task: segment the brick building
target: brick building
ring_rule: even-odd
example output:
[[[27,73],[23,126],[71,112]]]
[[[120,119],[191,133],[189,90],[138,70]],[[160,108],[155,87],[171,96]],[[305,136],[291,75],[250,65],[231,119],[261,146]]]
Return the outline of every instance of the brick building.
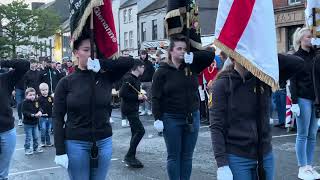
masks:
[[[292,36],[295,31],[298,27],[300,27],[304,26],[305,22],[305,18],[304,14],[305,6],[304,0],[273,0],[274,6],[275,15],[277,39],[278,51],[282,53],[288,51],[293,48],[292,47],[293,45],[292,40]]]

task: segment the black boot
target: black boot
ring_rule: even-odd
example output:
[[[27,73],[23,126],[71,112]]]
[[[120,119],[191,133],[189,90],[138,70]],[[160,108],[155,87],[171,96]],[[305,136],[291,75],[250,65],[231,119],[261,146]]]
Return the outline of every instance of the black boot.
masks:
[[[124,159],[124,163],[128,166],[134,168],[142,168],[145,166],[140,162],[142,161],[140,161],[134,157],[125,157]]]

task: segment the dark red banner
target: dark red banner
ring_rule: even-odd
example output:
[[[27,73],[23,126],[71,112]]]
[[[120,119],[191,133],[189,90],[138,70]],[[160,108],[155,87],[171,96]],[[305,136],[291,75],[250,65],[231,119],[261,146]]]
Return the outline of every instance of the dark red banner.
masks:
[[[93,10],[95,16],[94,17],[95,42],[100,53],[104,55],[105,58],[108,58],[114,55],[118,52],[118,47],[116,33],[113,15],[112,10],[112,4],[111,0],[104,0],[104,5],[96,7]]]

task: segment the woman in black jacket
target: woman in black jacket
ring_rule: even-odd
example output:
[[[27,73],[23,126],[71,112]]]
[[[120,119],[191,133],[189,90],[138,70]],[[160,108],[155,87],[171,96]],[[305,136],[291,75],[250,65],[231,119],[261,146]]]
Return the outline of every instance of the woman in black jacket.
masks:
[[[18,81],[22,78],[29,68],[29,62],[24,60],[12,60],[8,61],[0,61],[0,68],[12,68],[14,69],[7,72],[0,73],[0,179],[4,179],[8,178],[8,175],[10,163],[15,148],[16,142],[16,131],[14,127],[14,119],[12,110],[10,106],[11,93],[14,89],[14,87]]]
[[[260,81],[238,63],[234,61],[234,68],[221,72],[218,76],[213,86],[213,105],[210,109],[210,125],[213,149],[218,168],[217,174],[218,180],[252,180],[256,179],[257,171],[258,137],[257,124],[257,119],[261,119],[262,128],[261,132],[262,136],[261,140],[262,144],[263,162],[266,175],[266,180],[273,180],[274,170],[274,165],[271,141],[271,131],[269,123],[270,117],[271,89],[267,84],[260,82],[261,86],[260,105],[258,102],[256,92],[256,84]],[[279,55],[279,61],[280,83],[285,81],[295,73],[303,65],[303,61],[299,58],[291,55]],[[260,111],[261,113],[260,118],[258,112]]]
[[[292,106],[291,110],[297,118],[296,122],[297,124],[296,150],[296,154],[298,162],[299,170],[298,177],[301,179],[320,179],[320,175],[313,167],[313,162],[314,152],[316,144],[316,136],[318,128],[318,124],[315,115],[315,105],[314,107],[315,100],[314,81],[313,83],[312,71],[315,59],[315,52],[312,47],[311,41],[312,35],[310,29],[306,28],[299,29],[296,30],[294,37],[294,45],[295,51],[297,51],[293,54],[300,57],[304,60],[305,64],[301,69],[303,70],[298,73],[292,78],[290,80],[290,88],[292,100]]]
[[[155,120],[155,127],[160,132],[164,125],[163,135],[166,143],[168,157],[167,158],[167,170],[170,180],[177,180],[181,179],[186,180],[190,179],[192,168],[192,158],[198,135],[200,120],[198,90],[198,81],[197,77],[200,72],[211,64],[214,57],[214,53],[206,51],[195,52],[193,60],[186,53],[186,39],[183,37],[177,36],[171,38],[170,43],[167,62],[161,64],[159,68],[154,74],[152,88],[152,109]],[[186,75],[186,68],[187,66],[185,62],[191,63],[190,67],[192,74]]]
[[[73,52],[78,61],[78,66],[75,72],[65,77],[59,81],[55,92],[53,112],[54,132],[54,136],[56,151],[55,163],[63,166],[68,169],[69,176],[71,180],[98,180],[105,179],[110,163],[112,151],[112,128],[110,122],[105,121],[109,119],[112,84],[121,78],[133,65],[133,60],[130,58],[120,58],[117,60],[92,60],[90,57],[90,41],[88,36],[83,36],[74,42],[74,48]],[[67,114],[67,120],[63,119]],[[100,63],[101,70],[98,69]]]

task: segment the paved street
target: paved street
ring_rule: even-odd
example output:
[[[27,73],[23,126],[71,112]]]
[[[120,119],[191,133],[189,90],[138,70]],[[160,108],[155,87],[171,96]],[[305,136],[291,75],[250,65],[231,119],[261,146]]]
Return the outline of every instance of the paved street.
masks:
[[[166,152],[163,138],[158,136],[153,127],[153,120],[149,115],[142,118],[143,124],[145,125],[146,133],[141,143],[138,148],[138,158],[144,163],[145,168],[138,170],[126,168],[121,161],[129,146],[130,134],[130,128],[122,128],[121,125],[120,115],[118,110],[114,110],[112,115],[114,120],[113,129],[113,151],[112,164],[109,173],[109,180],[163,180],[168,179],[166,175]],[[10,172],[10,180],[68,180],[66,170],[58,166],[53,162],[55,153],[54,148],[46,148],[44,153],[29,156],[25,156],[23,147],[24,143],[24,135],[23,128],[17,127],[17,144]],[[294,146],[295,144],[295,135],[285,133],[287,131],[273,128],[273,142],[275,154],[276,166],[276,180],[297,180],[297,169]],[[216,167],[211,146],[211,139],[208,127],[203,126],[200,131],[198,141],[194,155],[192,180],[203,180],[216,179]],[[315,161],[318,170],[320,170],[320,143],[318,140],[316,151]]]

